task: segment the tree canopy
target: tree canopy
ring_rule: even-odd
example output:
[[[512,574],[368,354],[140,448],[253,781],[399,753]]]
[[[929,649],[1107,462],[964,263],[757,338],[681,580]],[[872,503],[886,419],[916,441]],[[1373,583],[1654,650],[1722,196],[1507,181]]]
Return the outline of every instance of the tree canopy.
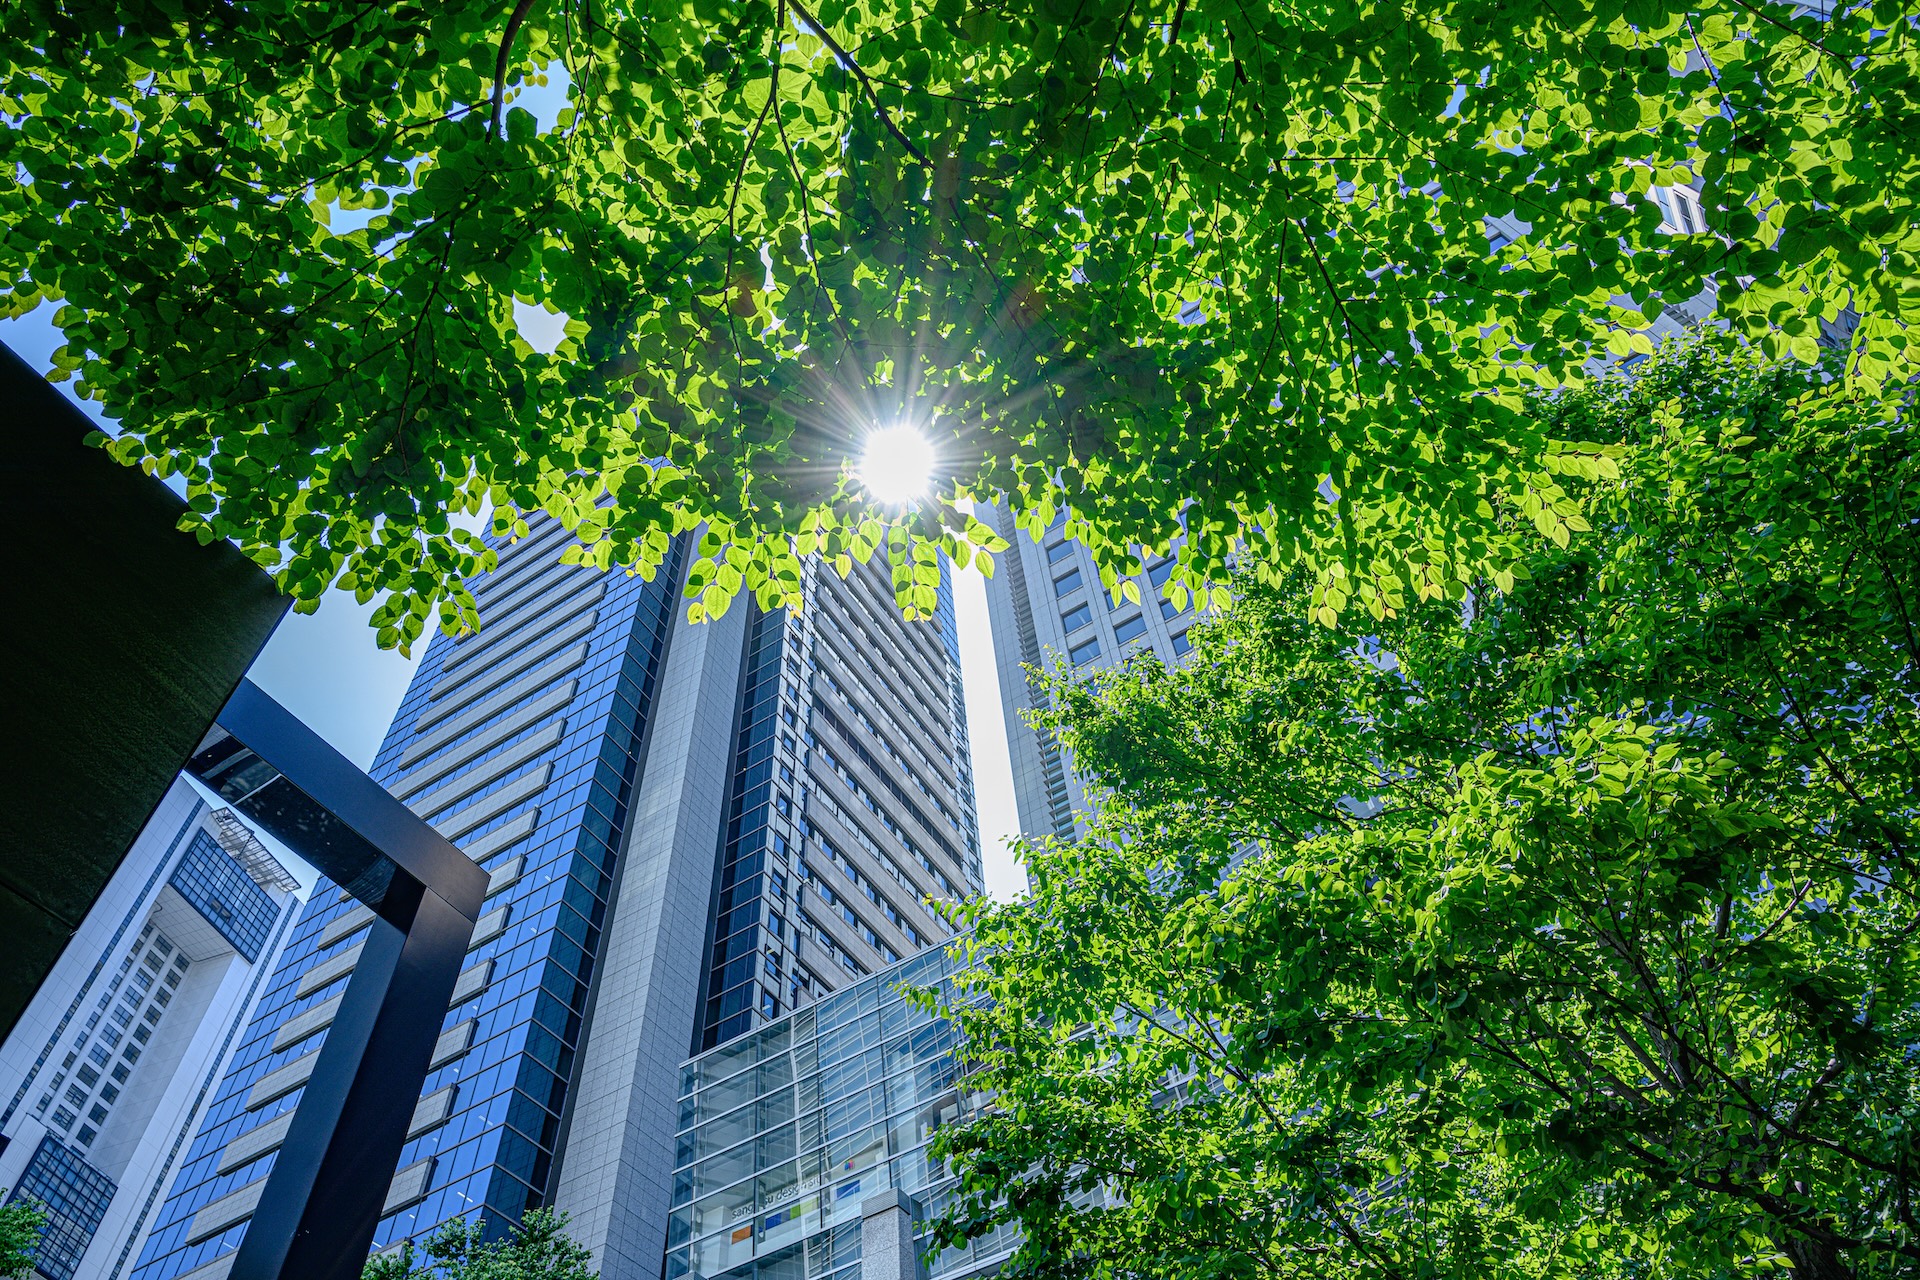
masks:
[[[591,1252],[566,1234],[567,1216],[545,1209],[534,1209],[502,1235],[489,1231],[484,1220],[455,1219],[445,1224],[418,1246],[412,1241],[403,1242],[398,1250],[379,1253],[368,1259],[363,1271],[363,1280],[597,1280],[599,1272],[591,1266]]]
[[[1544,430],[1606,443],[1620,475],[1580,491],[1596,530],[1567,547],[1533,544],[1509,588],[1479,581],[1466,602],[1424,602],[1384,621],[1306,622],[1312,579],[1298,570],[1245,577],[1236,607],[1200,627],[1184,667],[1142,659],[1083,684],[1055,676],[1047,718],[1101,797],[1085,839],[1031,850],[1032,900],[975,907],[971,999],[955,1010],[995,1110],[941,1138],[964,1183],[942,1226],[949,1238],[1017,1219],[1027,1244],[1004,1274],[1105,1277],[1735,1277],[1784,1268],[1800,1280],[1914,1275],[1920,1257],[1913,1193],[1920,1174],[1920,901],[1920,753],[1920,473],[1912,427],[1807,372],[1700,345],[1653,358],[1633,384],[1607,384],[1539,406]]]
[[[0,17],[0,314],[58,302],[56,370],[118,419],[117,458],[186,477],[196,532],[238,540],[308,609],[329,586],[393,594],[375,617],[387,644],[476,621],[466,582],[491,555],[454,517],[491,507],[502,532],[543,508],[577,531],[586,563],[653,569],[675,530],[710,528],[691,582],[704,610],[741,591],[794,604],[801,556],[888,557],[908,611],[930,610],[938,546],[965,562],[999,542],[953,504],[1000,493],[1028,523],[1066,508],[1109,579],[1181,535],[1182,585],[1216,584],[1237,541],[1305,566],[1319,609],[1386,608],[1450,592],[1585,524],[1567,485],[1606,471],[1606,459],[1524,409],[1523,391],[1578,382],[1590,355],[1634,351],[1660,311],[1716,290],[1718,311],[1768,350],[1812,359],[1817,322],[1859,312],[1843,375],[1867,388],[1914,372],[1903,325],[1916,314],[1916,33],[1903,0],[1844,4],[1824,23],[1773,0],[1395,3],[1322,0],[720,0],[694,5],[568,0],[431,4],[240,0],[212,8],[22,0]],[[900,418],[921,424],[941,449],[940,500],[906,512],[874,508],[846,477],[863,429]],[[1705,229],[1667,236],[1650,186],[1698,184]],[[538,353],[518,335],[515,303],[570,316],[558,350]],[[548,78],[567,95],[550,128],[509,99]]]

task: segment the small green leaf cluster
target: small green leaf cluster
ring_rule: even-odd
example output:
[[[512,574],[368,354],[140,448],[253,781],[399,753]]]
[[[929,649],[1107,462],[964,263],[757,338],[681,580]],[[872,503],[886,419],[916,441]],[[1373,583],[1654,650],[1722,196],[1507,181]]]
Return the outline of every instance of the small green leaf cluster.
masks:
[[[1237,605],[1201,628],[1185,666],[1140,660],[1086,684],[1054,672],[1043,714],[1098,796],[1086,839],[1030,848],[1031,898],[971,908],[973,969],[954,1008],[991,1111],[938,1140],[962,1182],[940,1225],[947,1243],[1017,1221],[1026,1241],[1004,1275],[1107,1277],[1735,1277],[1783,1271],[1803,1280],[1911,1275],[1920,1251],[1912,1198],[1920,1175],[1920,640],[1920,466],[1910,402],[1879,400],[1721,338],[1661,351],[1633,381],[1609,381],[1532,406],[1545,432],[1593,441],[1607,453],[1573,488],[1594,529],[1575,540],[1536,540],[1506,581],[1476,580],[1463,601],[1424,601],[1383,620],[1312,621],[1318,584],[1300,568],[1245,573]]]
[[[567,1217],[547,1209],[534,1209],[506,1232],[490,1231],[484,1220],[460,1218],[447,1222],[418,1247],[410,1239],[397,1250],[380,1252],[367,1259],[362,1280],[597,1280],[598,1272],[591,1264],[591,1252],[566,1234]]]
[[[36,1202],[17,1200],[0,1206],[0,1276],[8,1280],[24,1280],[32,1274],[34,1253],[45,1225],[46,1211]]]
[[[1236,546],[1309,570],[1322,620],[1451,597],[1585,527],[1571,483],[1592,477],[1595,441],[1557,436],[1524,403],[1528,390],[1580,384],[1593,356],[1642,351],[1662,310],[1707,299],[1761,350],[1813,360],[1823,324],[1844,339],[1836,375],[1865,391],[1916,373],[1906,328],[1920,312],[1919,38],[1906,0],[1844,4],[1824,23],[1779,0],[1516,0],[1270,0],[818,0],[755,0],[325,5],[239,0],[202,22],[173,7],[21,0],[0,21],[0,315],[59,302],[55,371],[117,418],[116,458],[185,479],[195,533],[238,541],[307,609],[331,586],[385,599],[374,619],[384,645],[477,624],[469,583],[494,554],[452,516],[492,509],[501,530],[544,510],[577,532],[582,562],[655,572],[670,534],[706,527],[699,612],[739,595],[797,605],[801,545],[843,564],[887,551],[903,608],[924,614],[929,546],[990,566],[994,544],[960,514],[968,499],[1003,497],[1028,528],[1067,508],[1110,584],[1175,543],[1183,593],[1220,586]],[[904,419],[924,426],[942,456],[938,499],[904,514],[875,508],[848,478],[864,430]],[[1706,231],[1668,235],[1650,188],[1698,182]],[[569,316],[557,350],[537,352],[518,333],[516,304]],[[552,77],[567,101],[549,128],[521,105],[489,109]],[[1522,234],[1494,248],[1491,219]]]

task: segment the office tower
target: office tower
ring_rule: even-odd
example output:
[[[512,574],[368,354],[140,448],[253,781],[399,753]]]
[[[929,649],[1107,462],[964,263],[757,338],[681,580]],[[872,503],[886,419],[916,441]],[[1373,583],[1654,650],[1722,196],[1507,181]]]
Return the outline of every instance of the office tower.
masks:
[[[228,810],[211,811],[188,782],[174,783],[0,1050],[0,1134],[0,1188],[43,1205],[47,1218],[34,1269],[47,1280],[115,1280],[126,1273],[294,919],[296,881]]]
[[[673,1202],[664,1280],[871,1280],[882,1271],[884,1245],[873,1228],[905,1210],[899,1233],[923,1245],[925,1225],[943,1211],[952,1180],[926,1155],[932,1133],[981,1105],[957,1074],[956,1031],[946,1022],[909,1005],[900,989],[944,984],[954,967],[942,949],[905,962],[688,1061],[680,1074]],[[927,1280],[957,1280],[993,1271],[1015,1245],[1015,1232],[1004,1229],[929,1260]],[[890,1274],[914,1280],[904,1265]]]
[[[948,934],[922,901],[975,892],[981,880],[949,588],[934,624],[901,623],[884,569],[858,568],[848,582],[809,564],[806,612],[762,614],[745,598],[716,621],[687,625],[681,591],[690,555],[682,539],[654,581],[558,564],[565,531],[543,520],[477,589],[486,629],[476,637],[431,642],[370,772],[490,872],[489,894],[390,1189],[375,1248],[423,1235],[455,1217],[482,1215],[499,1230],[535,1205],[564,1209],[609,1280],[658,1279],[670,1194],[679,1067],[688,1054],[777,1019]],[[136,1280],[218,1280],[228,1269],[357,956],[369,914],[323,879],[298,925],[144,1251]]]
[[[1174,566],[1171,557],[1153,557],[1136,580],[1141,602],[1114,605],[1087,550],[1064,534],[1064,512],[1038,542],[1017,528],[1005,509],[983,505],[979,515],[1011,543],[985,587],[1020,827],[1027,835],[1072,838],[1077,829],[1075,814],[1087,808],[1084,787],[1053,735],[1029,727],[1023,716],[1041,705],[1043,696],[1032,684],[1022,666],[1046,669],[1062,658],[1078,671],[1115,666],[1137,653],[1150,652],[1169,662],[1179,661],[1191,648],[1186,633],[1200,610],[1176,608],[1165,591]]]

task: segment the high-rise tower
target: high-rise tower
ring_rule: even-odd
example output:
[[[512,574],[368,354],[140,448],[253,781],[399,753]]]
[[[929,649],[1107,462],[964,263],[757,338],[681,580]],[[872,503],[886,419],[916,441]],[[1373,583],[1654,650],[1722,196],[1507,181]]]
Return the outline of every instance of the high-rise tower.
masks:
[[[1117,665],[1137,653],[1150,652],[1169,662],[1181,660],[1190,648],[1186,634],[1200,609],[1176,607],[1165,591],[1175,563],[1168,557],[1150,559],[1137,581],[1141,603],[1113,604],[1086,549],[1066,536],[1064,512],[1038,542],[1016,528],[1006,510],[984,507],[981,514],[1011,545],[1000,557],[999,571],[985,585],[1020,827],[1027,835],[1072,837],[1086,802],[1083,784],[1054,737],[1027,725],[1023,715],[1040,705],[1041,694],[1032,686],[1022,666],[1043,667],[1063,656],[1075,669],[1091,670]]]
[[[192,1136],[294,920],[296,881],[228,810],[211,810],[189,783],[177,781],[167,793],[0,1051],[0,1187],[43,1206],[47,1221],[35,1255],[35,1273],[47,1280],[116,1280],[125,1275]]]
[[[608,1278],[659,1276],[671,1188],[680,1065],[689,1053],[752,1029],[948,934],[922,900],[977,892],[981,875],[949,586],[934,625],[902,623],[883,569],[858,568],[847,582],[810,564],[806,612],[761,614],[745,599],[718,620],[691,626],[681,617],[682,542],[654,581],[558,564],[565,532],[548,521],[501,552],[499,568],[476,589],[486,627],[479,636],[430,643],[371,773],[490,872],[490,892],[387,1199],[376,1249],[469,1214],[502,1224],[543,1203],[566,1209]],[[230,1264],[357,955],[369,915],[323,879],[299,924],[144,1252],[136,1280],[217,1280]]]

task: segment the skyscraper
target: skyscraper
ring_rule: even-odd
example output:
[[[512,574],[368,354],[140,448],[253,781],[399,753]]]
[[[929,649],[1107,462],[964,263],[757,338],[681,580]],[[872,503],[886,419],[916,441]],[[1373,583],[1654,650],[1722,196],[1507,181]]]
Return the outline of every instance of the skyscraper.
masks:
[[[296,881],[227,810],[211,811],[187,782],[171,787],[0,1051],[0,1133],[0,1187],[43,1206],[47,1217],[34,1268],[47,1280],[116,1280],[125,1273],[193,1133],[294,918]]]
[[[1065,534],[1066,516],[1061,514],[1038,542],[1018,529],[1005,509],[983,507],[979,515],[1011,543],[985,587],[1020,827],[1026,835],[1072,837],[1077,829],[1075,814],[1086,809],[1085,787],[1052,734],[1029,727],[1023,716],[1041,705],[1042,695],[1032,684],[1022,666],[1044,668],[1062,655],[1076,671],[1116,666],[1137,653],[1150,652],[1169,662],[1181,660],[1191,647],[1186,634],[1200,609],[1176,607],[1165,591],[1175,563],[1170,557],[1153,557],[1136,580],[1141,602],[1113,605],[1088,551]]]
[[[486,629],[476,637],[431,642],[370,772],[490,872],[490,892],[388,1196],[375,1248],[420,1235],[453,1218],[478,1214],[499,1226],[544,1203],[567,1211],[607,1277],[658,1277],[670,1198],[680,1066],[689,1053],[754,1029],[948,934],[922,901],[974,893],[982,881],[949,585],[934,625],[901,623],[884,569],[858,568],[847,582],[810,564],[806,612],[761,614],[746,599],[715,621],[689,626],[679,605],[688,549],[679,542],[655,581],[558,564],[565,531],[547,521],[501,552],[499,568],[477,588]],[[229,1266],[355,960],[368,913],[323,879],[299,924],[143,1254],[137,1280],[216,1280]]]

